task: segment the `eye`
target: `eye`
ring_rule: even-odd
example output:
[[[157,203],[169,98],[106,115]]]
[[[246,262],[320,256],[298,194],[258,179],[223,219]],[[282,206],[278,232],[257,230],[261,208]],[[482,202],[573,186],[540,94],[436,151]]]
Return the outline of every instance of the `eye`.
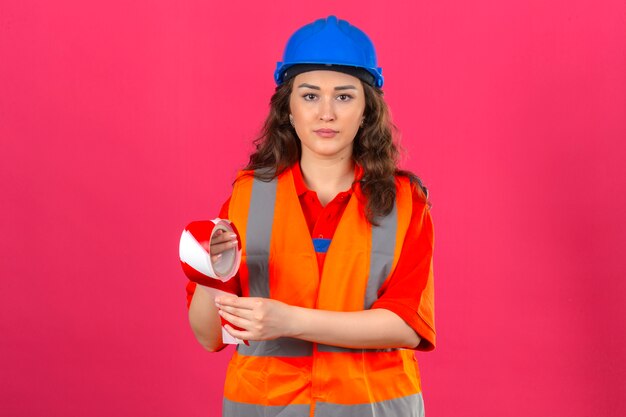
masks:
[[[339,95],[338,97],[340,101],[348,101],[352,99],[353,97],[351,95],[345,94],[341,94],[343,95]]]
[[[307,93],[302,96],[305,100],[306,101],[312,101],[316,96],[315,94],[311,93]]]

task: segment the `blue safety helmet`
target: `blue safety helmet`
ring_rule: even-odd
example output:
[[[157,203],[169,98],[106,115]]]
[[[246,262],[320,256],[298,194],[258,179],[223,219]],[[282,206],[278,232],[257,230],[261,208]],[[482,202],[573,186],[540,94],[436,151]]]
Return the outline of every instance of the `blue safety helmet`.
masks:
[[[282,84],[285,79],[285,73],[290,67],[300,64],[314,64],[330,66],[340,66],[336,68],[344,68],[365,69],[373,78],[372,84],[380,88],[383,84],[382,68],[377,66],[377,61],[375,49],[373,43],[365,33],[345,20],[340,20],[333,15],[319,19],[298,29],[289,39],[284,52],[282,61],[277,62],[274,78],[277,85]]]

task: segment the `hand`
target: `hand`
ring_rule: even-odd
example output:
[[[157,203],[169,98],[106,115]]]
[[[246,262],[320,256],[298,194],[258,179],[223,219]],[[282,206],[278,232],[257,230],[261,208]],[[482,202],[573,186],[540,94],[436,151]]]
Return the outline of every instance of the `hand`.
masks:
[[[237,330],[227,324],[224,327],[229,334],[239,339],[246,340],[270,340],[289,335],[290,317],[289,313],[291,306],[279,301],[266,298],[252,297],[221,296],[214,299],[220,316],[229,322],[244,330]]]
[[[218,230],[212,238],[210,243],[206,241],[201,242],[202,247],[211,254],[211,259],[212,265],[219,261],[222,257],[222,252],[232,249],[237,247],[238,243],[237,239],[237,235],[233,233],[228,233],[222,230]]]

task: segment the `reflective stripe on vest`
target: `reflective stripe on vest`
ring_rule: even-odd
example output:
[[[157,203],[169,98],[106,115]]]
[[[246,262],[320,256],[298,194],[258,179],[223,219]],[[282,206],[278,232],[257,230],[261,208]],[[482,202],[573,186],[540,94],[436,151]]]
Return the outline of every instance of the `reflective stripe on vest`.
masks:
[[[250,204],[247,227],[246,254],[254,253],[257,258],[253,261],[248,257],[247,263],[249,274],[259,278],[250,282],[250,296],[270,298],[269,281],[269,272],[268,267],[270,243],[276,196],[277,181],[265,182],[259,180],[255,178]]]
[[[256,356],[293,357],[310,356],[313,352],[313,344],[310,342],[293,338],[284,337],[266,341],[251,341],[249,346],[242,344],[237,345],[237,352],[243,355],[250,356]]]
[[[348,405],[319,402],[315,404],[315,417],[334,417],[338,416],[345,417],[424,417],[424,406],[421,392],[409,396],[372,403]]]
[[[317,345],[318,351],[323,352],[335,352],[352,353],[375,352],[387,352],[397,350],[396,348],[376,349],[368,349],[362,348],[358,349],[354,348],[348,348],[331,345],[319,344]]]
[[[397,206],[395,202],[392,211],[386,216],[378,219],[379,226],[372,227],[372,242],[370,268],[364,303],[364,309],[369,309],[374,302],[378,297],[378,291],[389,274],[393,263],[394,257],[397,227]]]
[[[238,353],[248,356],[260,356],[291,357],[308,356],[313,353],[313,343],[299,339],[283,337],[277,339],[265,341],[250,341],[250,347],[242,344],[236,346]],[[378,349],[362,349],[348,348],[322,344],[318,344],[317,349],[321,352],[336,352],[351,353],[374,352],[387,352],[397,350],[396,348]]]
[[[409,396],[372,403],[348,405],[319,402],[315,404],[314,417],[401,417],[424,417],[424,407],[422,394],[418,393]],[[223,417],[297,417],[310,416],[310,405],[306,405],[268,406],[237,402],[223,399]]]
[[[267,406],[231,401],[225,398],[224,397],[222,417],[226,417],[302,417],[309,416],[310,412],[310,405],[297,405],[275,406]]]

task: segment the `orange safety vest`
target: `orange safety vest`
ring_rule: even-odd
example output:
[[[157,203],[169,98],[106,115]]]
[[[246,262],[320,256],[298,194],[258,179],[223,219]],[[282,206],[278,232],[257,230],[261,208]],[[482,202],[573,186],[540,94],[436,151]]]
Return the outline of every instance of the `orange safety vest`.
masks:
[[[243,296],[272,298],[296,306],[336,311],[356,311],[369,309],[378,296],[378,291],[396,267],[411,218],[412,200],[410,180],[403,177],[396,177],[396,201],[392,212],[379,220],[379,226],[373,227],[367,222],[359,206],[360,186],[356,185],[327,251],[323,271],[320,277],[313,244],[296,191],[291,170],[289,169],[270,182],[265,182],[241,172],[235,184],[229,205],[229,219],[234,222],[241,236],[243,251],[239,273]],[[418,366],[412,349],[350,349],[284,337],[268,341],[250,341],[250,346],[238,345],[228,366],[224,392],[223,417],[255,416],[300,417],[306,416],[325,417],[347,416],[364,417],[418,417],[424,414]]]

